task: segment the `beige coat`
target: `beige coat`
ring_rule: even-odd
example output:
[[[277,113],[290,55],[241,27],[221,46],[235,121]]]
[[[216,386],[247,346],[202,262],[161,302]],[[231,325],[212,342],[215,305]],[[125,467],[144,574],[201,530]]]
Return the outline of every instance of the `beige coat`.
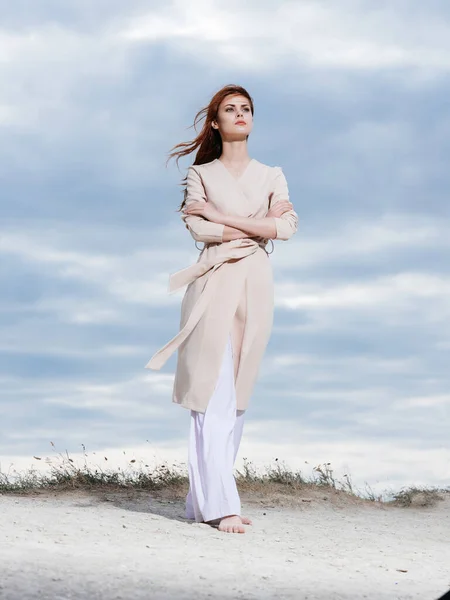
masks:
[[[194,240],[206,243],[196,263],[170,276],[169,293],[187,284],[181,307],[180,332],[152,357],[144,368],[159,370],[174,351],[179,349],[172,401],[185,408],[205,412],[217,380],[229,333],[232,335],[237,403],[237,410],[247,409],[262,358],[271,334],[273,319],[273,281],[272,266],[265,246],[269,240],[250,238],[222,242],[224,225],[210,222],[198,215],[181,215]],[[253,158],[240,178],[234,177],[221,161],[216,159],[208,163],[189,167],[187,179],[187,202],[208,200],[223,213],[244,217],[263,218],[274,203],[289,199],[288,186],[281,168],[266,166]],[[297,231],[298,217],[294,211],[290,211],[275,219],[277,239],[287,240]]]

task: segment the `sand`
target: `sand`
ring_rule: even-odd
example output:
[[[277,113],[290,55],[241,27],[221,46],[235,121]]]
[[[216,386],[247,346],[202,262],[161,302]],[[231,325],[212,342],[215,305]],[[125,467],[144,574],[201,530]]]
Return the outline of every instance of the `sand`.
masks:
[[[323,600],[354,599],[437,599],[450,589],[450,494],[432,507],[394,507],[365,501],[347,500],[323,492],[297,501],[296,506],[282,505],[274,500],[243,499],[243,513],[254,520],[244,534],[230,534],[183,519],[183,502],[157,499],[146,492],[124,491],[120,492],[63,492],[26,495],[0,495],[1,542],[0,547],[0,599],[5,600],[49,599],[54,600],[202,599],[211,598]]]

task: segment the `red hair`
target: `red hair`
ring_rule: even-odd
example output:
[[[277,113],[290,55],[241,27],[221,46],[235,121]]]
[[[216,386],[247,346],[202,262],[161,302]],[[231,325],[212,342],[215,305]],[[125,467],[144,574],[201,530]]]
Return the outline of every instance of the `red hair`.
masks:
[[[197,132],[197,123],[203,119],[205,119],[202,129],[195,139],[189,142],[182,142],[174,146],[168,157],[166,164],[172,158],[176,157],[177,166],[180,158],[193,152],[198,148],[193,165],[198,165],[207,163],[217,158],[219,158],[222,152],[222,140],[219,131],[211,126],[212,121],[217,119],[219,107],[226,96],[233,95],[241,95],[246,97],[249,102],[252,114],[254,114],[254,108],[253,101],[249,93],[241,86],[231,84],[223,87],[218,91],[214,95],[207,106],[201,109],[196,115],[192,126]],[[182,209],[186,200],[186,190],[183,191],[185,197],[178,210]],[[182,180],[182,185],[185,185],[187,177]]]

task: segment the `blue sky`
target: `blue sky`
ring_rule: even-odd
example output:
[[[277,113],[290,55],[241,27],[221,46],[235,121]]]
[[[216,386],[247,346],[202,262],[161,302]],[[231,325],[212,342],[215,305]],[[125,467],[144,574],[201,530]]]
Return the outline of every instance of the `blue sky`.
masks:
[[[338,476],[349,472],[356,483],[381,490],[410,484],[447,485],[450,477],[450,406],[449,203],[450,119],[448,109],[450,57],[450,10],[444,2],[307,1],[249,2],[193,0],[189,3],[89,0],[0,3],[0,287],[0,454],[2,471],[12,463],[20,468],[32,464],[32,455],[51,455],[50,441],[77,456],[82,446],[118,461],[130,456],[148,461],[151,456],[185,462],[190,413],[170,402],[176,356],[158,373],[143,369],[152,354],[177,332],[182,293],[167,295],[168,275],[196,261],[197,251],[176,210],[182,196],[179,184],[193,158],[164,166],[170,147],[193,138],[192,117],[223,84],[236,83],[246,87],[255,101],[255,125],[249,141],[249,154],[263,163],[282,166],[300,222],[298,234],[288,242],[277,241],[273,255],[276,302],[274,328],[247,416],[240,456],[264,466],[276,457],[308,474],[311,466],[330,461]]]

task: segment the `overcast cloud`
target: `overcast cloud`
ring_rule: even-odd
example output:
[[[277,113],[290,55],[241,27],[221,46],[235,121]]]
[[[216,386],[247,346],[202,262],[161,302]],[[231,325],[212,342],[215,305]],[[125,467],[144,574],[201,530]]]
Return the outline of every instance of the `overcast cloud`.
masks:
[[[50,441],[76,456],[82,445],[119,462],[125,456],[186,461],[189,412],[170,403],[176,356],[158,373],[143,368],[153,353],[177,332],[182,293],[167,294],[168,275],[196,261],[197,251],[176,210],[181,199],[179,184],[193,158],[164,166],[169,149],[178,142],[191,139],[193,116],[223,84],[237,83],[246,87],[255,100],[255,125],[249,141],[249,154],[264,163],[283,167],[300,221],[299,233],[288,242],[277,241],[271,258],[275,269],[276,303],[274,329],[250,405],[240,455],[262,465],[278,458],[301,470],[330,461],[338,474],[350,473],[357,484],[381,490],[411,484],[448,485],[450,474],[450,375],[449,160],[450,118],[448,108],[450,57],[450,9],[445,1],[282,1],[278,3],[200,0],[169,2],[85,0],[0,2],[0,403],[1,467],[31,465],[33,455],[51,455]]]

